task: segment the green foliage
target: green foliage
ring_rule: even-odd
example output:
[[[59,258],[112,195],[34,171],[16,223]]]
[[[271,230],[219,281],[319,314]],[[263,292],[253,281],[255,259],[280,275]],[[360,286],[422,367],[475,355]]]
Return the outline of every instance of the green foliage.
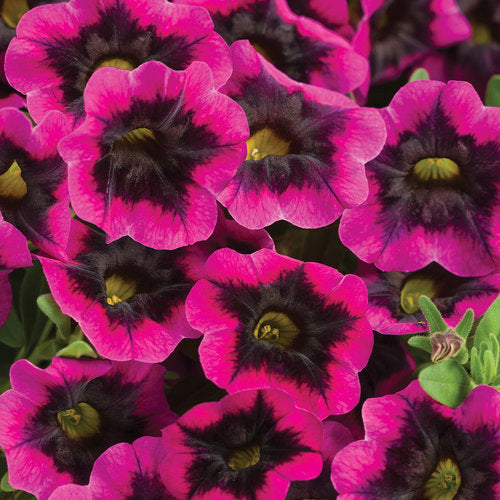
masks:
[[[485,102],[486,106],[491,106],[500,107],[500,75],[495,75],[490,78],[487,87]]]
[[[453,359],[449,359],[428,367],[421,371],[418,378],[422,387],[428,394],[439,402],[449,407],[454,408],[458,407],[464,400],[473,387],[471,380],[464,368]]]
[[[424,295],[422,295],[419,300],[422,311],[426,318],[429,325],[430,331],[432,333],[439,332],[443,332],[448,329],[448,325],[444,321],[438,309],[428,297]]]
[[[430,78],[429,74],[426,69],[422,68],[418,68],[410,75],[409,80],[409,82],[417,81],[422,80],[429,80]]]
[[[98,356],[94,350],[89,344],[82,340],[78,340],[73,342],[56,353],[56,356],[72,358],[76,358],[87,357],[96,359]]]
[[[38,306],[58,328],[58,333],[61,335],[62,339],[68,339],[71,332],[71,319],[63,313],[51,294],[45,294],[37,297],[37,302]]]

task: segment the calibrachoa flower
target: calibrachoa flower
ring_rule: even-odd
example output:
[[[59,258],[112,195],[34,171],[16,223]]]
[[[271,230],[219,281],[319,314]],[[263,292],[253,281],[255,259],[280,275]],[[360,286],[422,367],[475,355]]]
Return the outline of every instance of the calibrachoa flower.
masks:
[[[186,302],[186,314],[191,325],[205,333],[199,349],[200,360],[207,378],[231,393],[244,389],[272,387],[282,389],[294,397],[298,406],[307,409],[322,419],[332,413],[344,413],[354,407],[359,399],[359,382],[357,374],[367,363],[372,348],[373,336],[365,317],[366,301],[366,289],[361,279],[353,275],[344,276],[334,269],[320,264],[303,262],[263,249],[251,255],[241,255],[229,249],[220,249],[208,259],[205,268],[205,279],[198,281],[191,291]]]
[[[321,453],[323,460],[323,467],[320,475],[316,478],[305,481],[292,481],[285,500],[323,499],[334,500],[337,496],[337,492],[334,490],[331,479],[331,465],[334,455],[348,444],[354,440],[348,428],[338,422],[328,421],[323,421],[323,441],[321,449]]]
[[[423,61],[419,62],[419,66],[426,68],[431,78],[447,82],[449,79],[465,80],[473,84],[480,96],[484,97],[488,81],[493,75],[500,72],[500,4],[495,0],[456,0],[459,6],[472,25],[472,35],[470,39],[446,49],[430,54]]]
[[[247,227],[260,228],[282,219],[301,227],[312,228],[330,224],[340,216],[344,208],[359,205],[366,199],[368,192],[364,163],[379,154],[385,140],[385,126],[377,110],[359,107],[350,99],[338,93],[310,85],[300,85],[278,72],[252,49],[248,41],[239,41],[231,46],[234,63],[234,73],[222,91],[234,99],[245,110],[250,128],[250,137],[247,141],[247,155],[231,182],[218,198],[236,220]]]
[[[78,216],[104,229],[111,241],[127,234],[144,245],[159,249],[173,249],[208,238],[213,231],[217,220],[216,196],[228,183],[245,156],[245,141],[248,137],[248,127],[243,110],[231,99],[215,90],[211,71],[205,63],[196,62],[184,71],[174,71],[154,60],[130,72],[114,68],[103,68],[90,78],[84,93],[86,118],[82,125],[59,143],[59,149],[69,168],[69,188],[72,206]]]
[[[166,450],[163,445],[161,438],[149,437],[141,437],[132,444],[126,443],[117,444],[109,448],[95,461],[88,485],[63,485],[56,489],[50,496],[50,500],[66,500],[70,498],[73,500],[114,499],[175,500],[166,488],[160,476],[159,467],[166,456]]]
[[[161,251],[145,247],[127,237],[122,238],[110,244],[106,244],[104,235],[73,221],[68,250],[69,260],[65,262],[39,257],[53,295],[63,312],[76,320],[99,354],[110,359],[122,361],[133,359],[146,362],[159,362],[165,360],[183,337],[198,337],[199,333],[190,327],[185,317],[184,304],[188,293],[194,282],[185,268],[184,261],[190,262],[190,258],[183,249],[172,251]]]
[[[175,420],[174,414],[169,411],[163,391],[163,375],[165,370],[161,366],[134,362],[117,363],[104,360],[78,360],[54,358],[49,368],[41,370],[25,360],[17,361],[11,368],[11,382],[13,389],[0,394],[0,444],[6,455],[9,474],[9,482],[13,487],[33,493],[41,500],[46,499],[57,486],[70,483],[87,484],[95,459],[111,446],[121,442],[131,443],[144,435],[159,436],[161,429]]]
[[[69,233],[70,215],[67,181],[67,166],[57,152],[57,142],[71,131],[71,124],[59,111],[47,114],[37,127],[32,128],[30,120],[20,110],[12,108],[2,108],[0,112],[0,209],[4,218],[15,226],[31,241],[45,251],[58,256],[63,255]]]
[[[428,326],[419,304],[419,296],[425,295],[431,298],[448,324],[455,327],[468,309],[473,308],[476,318],[482,315],[500,292],[500,274],[496,273],[476,278],[465,278],[453,275],[434,262],[422,269],[411,273],[378,271],[373,265],[361,263],[355,273],[365,281],[368,291],[368,302],[367,317],[373,329],[383,334],[404,334],[428,331]]]
[[[359,53],[370,58],[371,81],[375,83],[394,78],[400,75],[402,71],[433,48],[449,46],[470,37],[471,29],[467,20],[458,7],[455,0],[365,0],[362,4],[364,14],[353,40],[353,45]]]
[[[421,389],[418,381],[414,381],[408,388],[397,394],[367,401],[362,409],[366,432],[366,439],[349,444],[335,456],[332,466],[332,480],[339,494],[338,500],[358,499],[459,500],[491,499],[500,497],[500,393],[492,387],[480,386],[475,388],[460,407],[454,410],[437,403]]]
[[[248,39],[256,51],[260,53],[278,69],[294,80],[308,83],[346,93],[358,87],[368,74],[368,61],[358,54],[344,38],[306,17],[297,16],[286,4],[286,0],[236,0],[229,2],[225,0],[174,0],[175,3],[186,3],[200,5],[206,8],[210,13],[214,22],[215,29],[229,45],[238,40]]]
[[[90,76],[100,68],[109,66],[130,70],[147,61],[157,60],[176,70],[183,70],[196,60],[207,62],[213,70],[216,87],[224,83],[231,73],[231,64],[228,49],[221,37],[213,32],[213,24],[207,12],[199,7],[176,5],[160,0],[74,0],[54,5],[44,5],[26,13],[17,26],[17,37],[13,39],[6,54],[5,71],[8,79],[13,87],[27,95],[28,108],[35,121],[39,121],[48,110],[57,109],[72,117],[75,122],[80,122],[84,116],[83,92]]]
[[[201,404],[188,411],[174,424],[163,430],[163,441],[168,455],[161,467],[161,475],[166,485],[178,500],[197,499],[212,500],[284,500],[290,481],[310,479],[317,476],[321,472],[322,460],[319,451],[322,439],[322,425],[311,413],[296,408],[292,398],[278,389],[244,391],[224,397],[221,401]]]
[[[471,85],[465,82],[416,81],[407,84],[396,94],[388,108],[381,110],[386,123],[388,136],[386,145],[379,156],[366,165],[370,191],[367,201],[362,206],[345,210],[340,224],[339,233],[342,242],[364,261],[372,262],[381,270],[410,272],[423,268],[433,260],[452,273],[461,276],[480,276],[494,271],[500,265],[500,205],[499,201],[500,171],[500,108],[484,107]]]
[[[9,273],[15,268],[20,268],[33,265],[30,253],[27,246],[26,238],[11,224],[3,220],[0,212],[0,313],[0,327],[3,325],[10,313],[12,302],[12,293],[8,277]]]

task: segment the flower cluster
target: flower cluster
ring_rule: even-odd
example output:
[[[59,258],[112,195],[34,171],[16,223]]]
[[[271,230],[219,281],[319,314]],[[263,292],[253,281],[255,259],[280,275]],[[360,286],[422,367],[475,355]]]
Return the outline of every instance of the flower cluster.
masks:
[[[495,0],[171,0],[5,0],[0,9],[0,360],[0,494],[33,495],[38,499],[295,500],[310,498],[349,500],[464,500],[500,498],[500,180],[500,75],[500,7]]]

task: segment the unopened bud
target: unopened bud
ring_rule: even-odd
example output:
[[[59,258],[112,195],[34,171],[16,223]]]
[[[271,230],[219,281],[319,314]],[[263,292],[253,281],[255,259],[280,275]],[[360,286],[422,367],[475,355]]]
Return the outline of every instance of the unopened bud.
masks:
[[[454,357],[460,350],[464,343],[464,339],[455,333],[455,332],[452,328],[448,328],[445,332],[438,332],[433,334],[430,338],[432,349],[431,360],[434,364]]]

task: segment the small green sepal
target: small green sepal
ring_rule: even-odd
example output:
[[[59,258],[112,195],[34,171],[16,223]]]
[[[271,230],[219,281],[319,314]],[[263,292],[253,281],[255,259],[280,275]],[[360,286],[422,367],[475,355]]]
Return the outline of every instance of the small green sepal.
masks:
[[[485,101],[486,106],[500,107],[500,75],[493,75],[488,82],[487,87]]]
[[[430,80],[430,78],[429,74],[427,70],[423,68],[417,68],[410,76],[409,78],[409,82],[425,80]]]
[[[0,489],[5,492],[12,492],[17,490],[11,486],[8,481],[8,472],[6,472],[3,476],[0,483]]]
[[[408,344],[413,347],[415,347],[423,350],[429,353],[429,355],[432,351],[432,347],[430,339],[430,337],[426,336],[421,336],[417,335],[417,336],[410,337],[408,340]]]
[[[468,309],[458,324],[455,328],[455,332],[461,337],[466,340],[472,328],[474,321],[474,312],[472,309]]]
[[[94,350],[89,344],[82,340],[77,340],[57,352],[56,356],[62,357],[73,358],[77,358],[88,357],[96,359],[99,358],[97,354]]]
[[[440,312],[430,299],[426,296],[422,294],[419,299],[420,306],[422,311],[426,318],[430,329],[430,333],[440,332],[444,332],[449,328],[443,319]]]

